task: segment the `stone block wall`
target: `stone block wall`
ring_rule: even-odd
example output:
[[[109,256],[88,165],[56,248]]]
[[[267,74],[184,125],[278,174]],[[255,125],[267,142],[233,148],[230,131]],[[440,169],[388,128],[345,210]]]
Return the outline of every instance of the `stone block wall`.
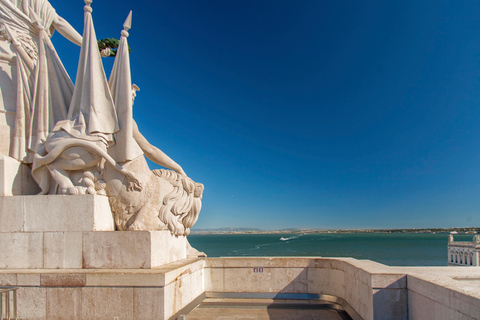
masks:
[[[408,301],[406,275],[397,271],[372,261],[362,261],[350,258],[270,258],[257,257],[253,258],[211,258],[206,260],[205,277],[205,290],[213,292],[238,293],[302,293],[331,295],[343,299],[354,312],[363,319],[408,319]]]
[[[416,320],[448,320],[453,319],[472,320],[480,318],[480,301],[478,297],[467,293],[468,291],[478,293],[478,287],[471,275],[464,280],[447,277],[442,277],[437,274],[417,274],[408,276],[408,293],[409,319]],[[460,292],[458,287],[463,287],[467,292]],[[464,268],[465,273],[468,274],[468,269],[472,270],[472,268]],[[472,283],[468,283],[470,277]]]
[[[88,270],[84,269],[66,270],[0,270],[0,286],[13,286],[20,287],[17,292],[18,306],[18,318],[31,320],[42,319],[89,319],[93,320],[114,319],[123,320],[140,319],[144,320],[163,319],[168,319],[204,292],[204,261],[199,259],[187,259],[180,262],[175,262],[161,268],[141,270],[130,269],[108,270]]]
[[[338,297],[353,319],[375,320],[402,319],[420,320],[439,319],[478,319],[480,312],[480,291],[478,287],[479,268],[451,267],[390,267],[370,261],[347,258],[281,258],[258,257],[254,258],[226,258],[186,259],[155,268],[146,269],[42,269],[0,270],[0,286],[20,286],[18,293],[19,319],[169,319],[206,292],[277,296],[282,293],[325,295]]]

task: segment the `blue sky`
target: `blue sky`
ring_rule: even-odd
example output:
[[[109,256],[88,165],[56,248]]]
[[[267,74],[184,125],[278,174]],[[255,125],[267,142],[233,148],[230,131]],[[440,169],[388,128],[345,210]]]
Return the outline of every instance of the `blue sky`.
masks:
[[[181,165],[190,177],[205,184],[203,207],[196,228],[247,227],[274,229],[294,227],[317,228],[394,228],[480,226],[480,1],[299,1],[267,0],[243,1],[207,0],[133,1],[127,5],[109,0],[92,2],[97,38],[118,37],[129,10],[133,10],[133,22],[129,38],[133,80],[140,88],[134,108],[134,116],[143,135]],[[81,33],[83,26],[83,1],[50,0],[58,12]],[[70,75],[74,81],[79,49],[56,33],[52,39]],[[113,63],[112,58],[103,60],[108,71]]]

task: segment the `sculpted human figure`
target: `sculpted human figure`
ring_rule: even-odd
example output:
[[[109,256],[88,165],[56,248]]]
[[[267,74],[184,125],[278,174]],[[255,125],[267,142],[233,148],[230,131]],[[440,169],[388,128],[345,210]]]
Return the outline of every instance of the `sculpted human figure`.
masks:
[[[80,46],[82,42],[82,36],[64,19],[59,15],[47,0],[0,0],[0,32],[2,36],[0,42],[1,58],[11,55],[15,56],[16,65],[17,83],[13,85],[17,92],[15,111],[15,121],[9,156],[26,163],[31,163],[38,144],[43,142],[57,121],[65,119],[73,90],[73,84],[60,61],[50,40],[55,30],[72,42]],[[12,105],[7,107],[12,109]]]
[[[0,0],[0,11],[1,23],[9,27],[19,35],[21,43],[25,41],[38,43],[38,29],[31,17],[30,8],[34,11],[41,20],[40,23],[45,29],[50,38],[56,30],[66,38],[77,45],[81,46],[82,41],[82,37],[65,19],[58,15],[50,3],[46,0]],[[24,39],[24,36],[30,37],[30,39]],[[27,47],[27,42],[21,45]]]
[[[127,39],[131,21],[131,12],[125,22],[109,82],[106,78],[98,47],[91,14],[90,0],[86,0],[84,29],[76,82],[65,120],[58,121],[49,134],[37,149],[32,167],[32,175],[41,188],[43,194],[77,194],[86,193],[107,195],[118,230],[168,230],[175,235],[188,235],[190,227],[196,222],[201,208],[203,185],[195,182],[187,176],[181,166],[159,149],[151,144],[140,132],[136,123],[133,119],[133,101],[139,88],[131,83],[131,78]],[[146,158],[170,170],[149,170]]]
[[[180,165],[179,165],[169,157],[162,151],[148,142],[148,140],[141,134],[135,121],[133,119],[133,137],[136,142],[143,152],[146,157],[153,162],[159,165],[164,167],[175,171],[182,175],[186,176],[186,174]],[[132,83],[132,106],[134,101],[137,94],[136,92],[140,90],[138,86]]]

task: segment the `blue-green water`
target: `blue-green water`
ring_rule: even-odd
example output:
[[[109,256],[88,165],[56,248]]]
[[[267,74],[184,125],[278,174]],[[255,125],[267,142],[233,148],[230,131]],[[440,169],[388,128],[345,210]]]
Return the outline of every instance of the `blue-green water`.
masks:
[[[330,234],[227,234],[190,235],[188,239],[193,247],[206,253],[208,257],[255,256],[310,256],[333,257],[351,257],[359,259],[368,259],[392,266],[447,266],[447,252],[448,234],[444,233],[431,234],[425,233],[332,233]],[[472,235],[455,236],[455,240],[471,241]],[[283,238],[289,240],[279,240]]]

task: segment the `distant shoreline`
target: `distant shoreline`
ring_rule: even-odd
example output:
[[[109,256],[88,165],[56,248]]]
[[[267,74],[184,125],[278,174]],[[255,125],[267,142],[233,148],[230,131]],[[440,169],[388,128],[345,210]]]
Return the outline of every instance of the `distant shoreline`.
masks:
[[[480,233],[480,227],[456,227],[452,228],[415,228],[393,229],[297,229],[275,230],[265,230],[241,228],[237,229],[233,228],[217,229],[195,229],[191,230],[191,234],[199,235],[206,234],[304,234],[318,234],[347,233],[448,233],[455,232],[461,234],[471,234]]]

